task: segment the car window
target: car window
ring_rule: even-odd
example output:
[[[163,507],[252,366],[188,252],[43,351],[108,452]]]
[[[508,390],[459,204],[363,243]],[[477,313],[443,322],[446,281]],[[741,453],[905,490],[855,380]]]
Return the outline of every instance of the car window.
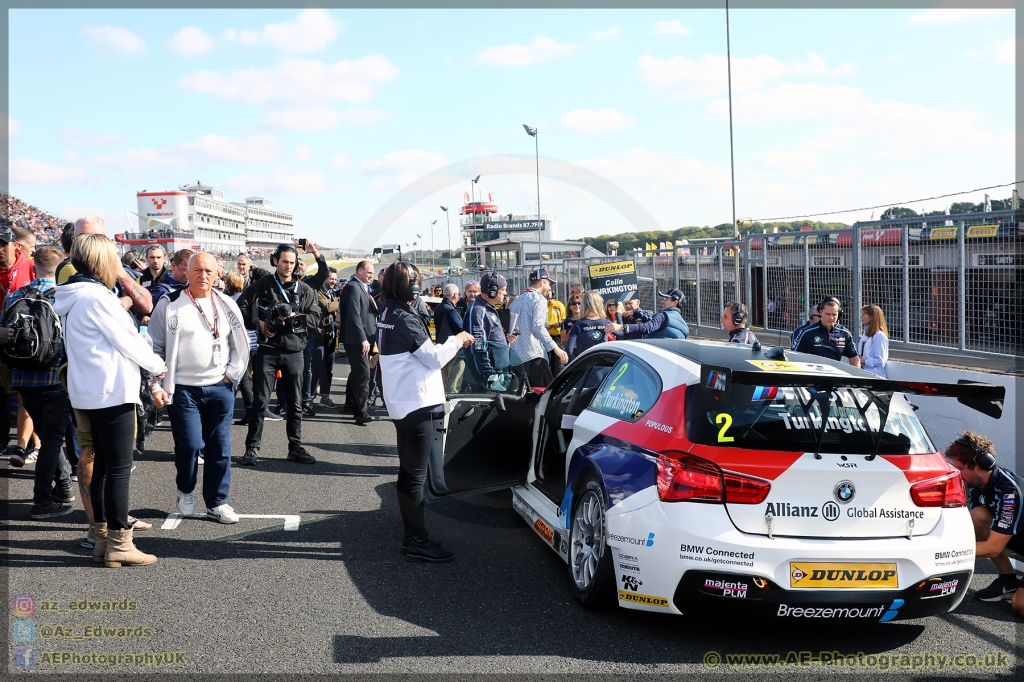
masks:
[[[590,404],[590,409],[624,420],[635,421],[648,412],[656,402],[661,392],[661,385],[655,373],[643,363],[635,358],[625,356],[604,376],[605,381],[595,395]]]
[[[878,451],[882,454],[917,454],[934,452],[934,447],[903,394],[870,391],[859,388],[838,388],[827,395],[828,409],[824,426],[821,421],[822,409],[815,400],[816,389],[812,387],[778,387],[719,383],[712,386],[689,386],[686,395],[686,434],[693,443],[749,449],[812,452],[821,434],[820,453],[870,454],[874,451],[883,417],[885,422]]]

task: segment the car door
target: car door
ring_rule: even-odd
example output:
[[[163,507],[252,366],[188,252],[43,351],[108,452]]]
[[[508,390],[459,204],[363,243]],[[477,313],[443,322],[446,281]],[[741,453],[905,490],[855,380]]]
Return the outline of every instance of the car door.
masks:
[[[523,381],[511,381],[503,391],[487,389],[475,382],[465,381],[460,386],[460,392],[448,394],[443,417],[434,420],[432,449],[428,461],[425,500],[430,501],[468,494],[508,488],[525,482],[534,450],[536,414],[540,397],[532,391],[522,392]],[[448,388],[454,385],[450,374]]]

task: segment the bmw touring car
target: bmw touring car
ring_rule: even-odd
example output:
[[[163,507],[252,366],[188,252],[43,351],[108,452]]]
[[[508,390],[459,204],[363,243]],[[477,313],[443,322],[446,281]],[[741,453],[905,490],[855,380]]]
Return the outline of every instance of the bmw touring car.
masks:
[[[969,382],[947,384],[892,381],[840,363],[801,353],[709,341],[651,340],[598,345],[571,362],[546,390],[529,391],[513,376],[506,382],[473,382],[471,357],[450,375],[444,420],[438,426],[428,468],[427,501],[511,487],[513,507],[544,542],[566,562],[570,588],[584,607],[615,601],[624,608],[678,614],[734,609],[769,618],[882,622],[934,615],[955,609],[965,595],[974,570],[975,540],[963,482],[929,437],[907,395],[947,396],[992,417],[1001,416],[1003,387]],[[508,384],[508,392],[498,393],[480,387]]]

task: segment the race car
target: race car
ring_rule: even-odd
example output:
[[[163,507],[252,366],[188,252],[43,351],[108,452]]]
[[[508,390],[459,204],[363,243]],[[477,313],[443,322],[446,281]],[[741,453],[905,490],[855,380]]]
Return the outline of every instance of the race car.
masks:
[[[955,384],[891,381],[845,364],[787,350],[716,342],[665,339],[608,343],[593,347],[568,365],[546,390],[525,391],[523,381],[510,381],[510,395],[468,388],[473,358],[449,376],[449,399],[428,466],[427,501],[511,487],[514,509],[567,564],[570,588],[584,607],[616,601],[623,608],[680,614],[729,609],[770,618],[883,622],[928,616],[954,610],[965,595],[974,570],[975,542],[963,481],[932,442],[906,395],[948,396],[995,419],[1001,415],[1004,387],[965,381]]]

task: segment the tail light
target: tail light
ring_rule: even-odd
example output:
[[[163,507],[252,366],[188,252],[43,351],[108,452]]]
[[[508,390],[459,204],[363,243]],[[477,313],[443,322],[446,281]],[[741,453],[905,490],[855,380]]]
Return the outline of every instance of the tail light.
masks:
[[[713,462],[697,456],[675,451],[661,453],[658,462],[657,482],[660,500],[671,502],[687,501],[720,504],[724,502],[739,504],[758,504],[767,497],[771,485],[769,481],[732,472],[723,471]]]
[[[966,495],[962,479],[958,471],[953,471],[943,476],[911,485],[910,493],[913,501],[918,507],[934,507],[953,508],[966,506]]]

